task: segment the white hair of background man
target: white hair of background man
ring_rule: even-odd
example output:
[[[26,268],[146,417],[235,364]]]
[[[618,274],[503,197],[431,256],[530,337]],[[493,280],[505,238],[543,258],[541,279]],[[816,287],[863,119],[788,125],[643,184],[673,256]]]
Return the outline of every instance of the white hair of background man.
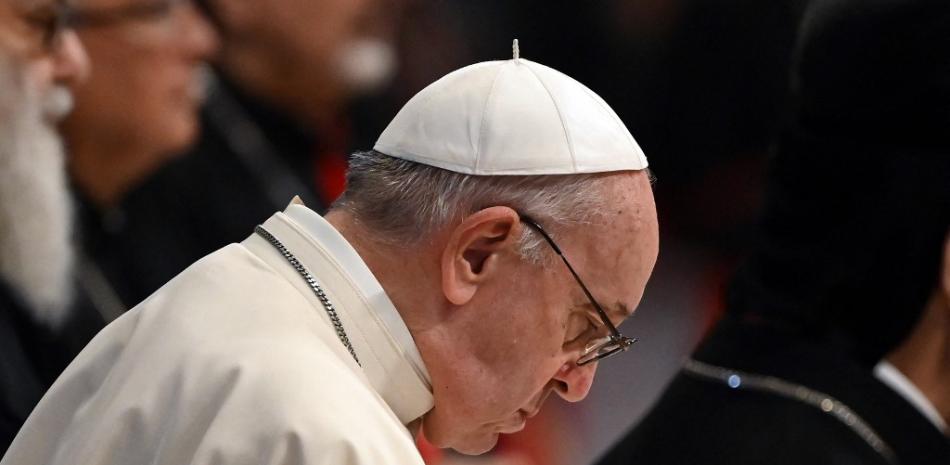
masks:
[[[548,175],[536,176],[481,176],[464,174],[389,156],[376,151],[366,151],[353,154],[350,161],[346,192],[334,206],[350,213],[373,234],[373,239],[387,244],[413,246],[422,243],[443,227],[483,208],[494,206],[507,206],[541,223],[552,236],[556,236],[557,226],[583,225],[604,212],[604,182],[601,174]],[[540,249],[543,238],[524,227],[521,242],[522,255],[530,262],[540,263],[543,257],[552,257]]]
[[[41,93],[27,74],[25,65],[0,52],[0,275],[30,305],[36,319],[55,328],[66,318],[72,294],[72,271],[75,259],[73,240],[73,207],[68,189],[62,145],[54,124],[69,112],[72,106],[71,94],[64,87],[56,86]]]

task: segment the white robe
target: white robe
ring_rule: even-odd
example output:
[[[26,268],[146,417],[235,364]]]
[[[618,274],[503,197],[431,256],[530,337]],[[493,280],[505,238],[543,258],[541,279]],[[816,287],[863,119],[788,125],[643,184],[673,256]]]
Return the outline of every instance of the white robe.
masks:
[[[0,465],[258,464],[423,464],[406,426],[434,405],[428,375],[410,335],[388,297],[351,246],[325,220],[302,205],[292,204],[285,213],[277,213],[263,225],[316,277],[333,303],[363,367],[357,365],[334,331],[324,308],[300,275],[271,244],[254,233],[241,244],[231,244],[194,264],[150,297],[104,329],[69,366],[38,405],[3,458]]]

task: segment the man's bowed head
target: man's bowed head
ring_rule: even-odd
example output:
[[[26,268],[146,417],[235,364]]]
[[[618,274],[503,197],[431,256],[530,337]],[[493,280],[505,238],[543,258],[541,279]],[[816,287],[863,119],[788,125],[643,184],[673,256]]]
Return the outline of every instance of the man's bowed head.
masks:
[[[646,157],[621,121],[603,100],[578,82],[550,68],[518,57],[511,60],[481,63],[452,72],[413,97],[388,126],[372,151],[353,155],[346,193],[326,217],[357,250],[384,288],[409,329],[430,375],[435,406],[418,421],[429,442],[473,455],[492,449],[500,433],[518,432],[552,392],[573,403],[587,397],[598,363],[577,364],[615,333],[595,307],[600,306],[612,326],[617,326],[637,308],[658,255],[658,224]],[[557,254],[559,248],[578,276],[576,278]],[[548,242],[539,228],[551,236]]]

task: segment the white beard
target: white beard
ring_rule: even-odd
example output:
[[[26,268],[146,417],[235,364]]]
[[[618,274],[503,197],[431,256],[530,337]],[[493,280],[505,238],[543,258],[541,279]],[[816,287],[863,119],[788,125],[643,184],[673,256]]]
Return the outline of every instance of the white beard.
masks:
[[[73,295],[72,273],[75,260],[73,241],[73,206],[66,179],[63,148],[52,122],[68,113],[72,105],[71,95],[65,89],[57,87],[43,96],[31,86],[21,64],[7,56],[0,56],[0,275],[28,304],[35,320],[57,329],[66,318]]]

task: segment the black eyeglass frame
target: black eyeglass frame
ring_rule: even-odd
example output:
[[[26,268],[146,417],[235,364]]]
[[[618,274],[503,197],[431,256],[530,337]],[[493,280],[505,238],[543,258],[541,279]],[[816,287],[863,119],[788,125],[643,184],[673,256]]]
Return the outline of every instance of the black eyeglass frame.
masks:
[[[139,20],[144,21],[168,17],[176,7],[190,2],[190,0],[152,0],[147,2],[141,2],[100,9],[75,10],[72,19],[73,26],[77,28],[96,28],[109,27],[129,21]]]
[[[604,325],[610,333],[606,341],[592,348],[588,348],[576,363],[580,366],[607,358],[629,349],[639,339],[623,336],[611,321],[603,308],[597,301],[581,279],[560,248],[540,224],[528,216],[519,214],[522,222],[538,232],[558,255],[566,266],[598,314]]]
[[[66,0],[60,0],[55,2],[47,8],[43,8],[38,11],[29,12],[25,14],[25,20],[34,27],[41,29],[43,36],[42,40],[43,46],[47,52],[55,52],[59,47],[62,41],[63,34],[68,30],[74,28],[75,12],[73,8],[68,4]]]
[[[34,26],[40,28],[43,32],[43,47],[50,52],[56,51],[60,46],[63,34],[68,30],[83,28],[96,28],[107,27],[131,20],[148,20],[168,16],[176,6],[190,2],[190,0],[158,0],[142,3],[137,3],[97,10],[86,10],[76,9],[65,0],[59,0],[51,5],[51,12],[32,12],[27,14],[25,19]]]

